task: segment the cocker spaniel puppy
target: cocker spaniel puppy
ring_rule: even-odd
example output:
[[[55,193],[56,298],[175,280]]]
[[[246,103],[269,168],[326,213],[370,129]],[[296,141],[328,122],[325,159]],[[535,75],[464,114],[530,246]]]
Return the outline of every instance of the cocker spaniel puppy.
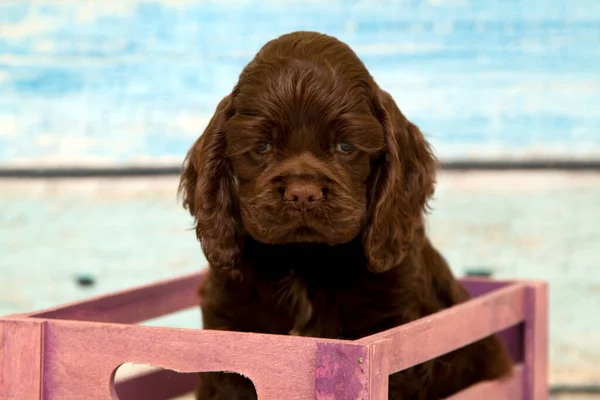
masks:
[[[294,32],[269,41],[243,70],[231,94],[222,99],[206,129],[188,152],[179,187],[184,204],[195,220],[196,235],[210,264],[210,272],[201,289],[204,328],[211,329],[349,339],[356,339],[412,321],[468,299],[468,295],[453,276],[444,259],[428,240],[424,227],[424,212],[434,190],[436,161],[421,131],[405,117],[389,94],[379,87],[355,53],[346,45],[333,37],[313,32]],[[440,399],[477,382],[511,373],[511,360],[498,338],[492,336],[447,355],[390,376],[389,399]],[[252,383],[238,374],[202,373],[197,398],[231,400],[257,398]]]

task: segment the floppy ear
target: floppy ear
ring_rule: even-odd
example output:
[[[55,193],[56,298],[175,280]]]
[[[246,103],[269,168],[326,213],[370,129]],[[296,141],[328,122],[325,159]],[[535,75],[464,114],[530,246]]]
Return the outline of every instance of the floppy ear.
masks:
[[[383,272],[401,263],[409,252],[414,241],[424,234],[423,218],[427,203],[434,191],[436,160],[428,143],[419,129],[404,117],[391,96],[379,88],[374,106],[376,115],[383,127],[385,139],[385,153],[375,166],[371,181],[369,204],[369,217],[363,239],[365,253],[369,262],[369,269],[374,272]]]
[[[230,163],[226,157],[226,144],[225,125],[227,121],[234,114],[231,96],[227,96],[218,104],[217,109],[204,132],[196,141],[188,153],[185,159],[178,192],[183,201],[183,205],[195,219],[195,225],[196,235],[201,244],[202,249],[211,267],[229,270],[233,270],[240,253],[240,222],[235,180]]]

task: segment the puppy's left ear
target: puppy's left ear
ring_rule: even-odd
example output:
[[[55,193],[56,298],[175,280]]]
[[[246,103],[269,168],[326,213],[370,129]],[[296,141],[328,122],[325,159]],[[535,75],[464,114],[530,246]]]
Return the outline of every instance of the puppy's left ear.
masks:
[[[436,166],[436,160],[429,145],[421,131],[402,114],[392,97],[385,91],[378,89],[374,101],[374,111],[383,128],[386,150],[373,171],[369,196],[369,217],[363,238],[363,242],[370,270],[374,272],[384,272],[401,263],[414,246],[415,240],[421,239],[424,234],[423,218],[428,202],[434,191]]]

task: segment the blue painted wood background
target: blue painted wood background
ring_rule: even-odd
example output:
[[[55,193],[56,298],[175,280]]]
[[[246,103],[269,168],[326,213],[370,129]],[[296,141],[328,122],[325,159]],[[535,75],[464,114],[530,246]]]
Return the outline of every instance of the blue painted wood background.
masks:
[[[230,91],[240,71],[265,41],[291,30],[317,30],[335,35],[353,46],[383,87],[393,94],[406,114],[425,130],[441,159],[470,158],[600,157],[600,0],[455,0],[370,1],[350,0],[328,1],[210,1],[124,0],[119,2],[64,0],[11,0],[0,3],[0,165],[178,163],[195,137],[202,131],[218,100]]]

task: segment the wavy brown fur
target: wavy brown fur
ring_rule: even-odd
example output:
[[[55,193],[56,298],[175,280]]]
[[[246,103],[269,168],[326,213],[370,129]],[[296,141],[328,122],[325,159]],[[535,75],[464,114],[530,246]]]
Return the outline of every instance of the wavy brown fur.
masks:
[[[268,42],[242,72],[233,92],[221,101],[206,130],[189,151],[179,186],[184,205],[195,219],[197,236],[211,266],[208,279],[200,290],[203,297],[203,324],[208,329],[355,339],[409,322],[466,300],[469,296],[453,276],[444,259],[428,240],[424,228],[424,214],[435,185],[435,159],[421,131],[405,118],[390,95],[379,88],[361,61],[347,45],[330,36],[309,32],[294,32]],[[498,338],[492,336],[442,357],[390,376],[390,399],[436,399],[447,396],[474,383],[508,374],[512,364]],[[255,399],[253,384],[236,374],[204,373],[198,391],[198,399]],[[308,211],[298,211],[283,195],[292,182],[296,185],[310,185],[322,188],[323,197]],[[356,148],[349,154],[337,152],[335,146],[343,140]],[[258,151],[262,142],[270,145],[269,151]]]

